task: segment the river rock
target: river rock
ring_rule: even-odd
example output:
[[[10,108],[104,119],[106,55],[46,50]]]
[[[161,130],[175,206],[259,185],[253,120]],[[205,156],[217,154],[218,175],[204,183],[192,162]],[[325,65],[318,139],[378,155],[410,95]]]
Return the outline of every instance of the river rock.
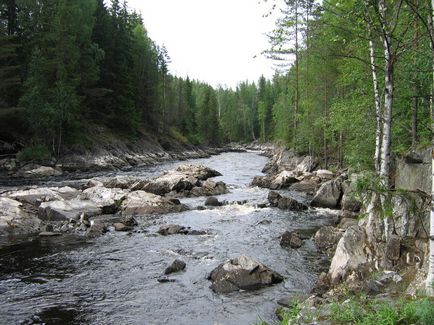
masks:
[[[92,237],[100,236],[105,233],[107,232],[107,228],[104,222],[97,220],[92,220],[90,226],[87,230],[86,234],[87,236]]]
[[[198,179],[190,175],[185,174],[175,170],[167,172],[160,176],[154,179],[149,181],[143,188],[144,191],[158,195],[163,195],[173,191],[174,192],[190,191],[198,182]]]
[[[93,202],[99,207],[103,209],[103,214],[112,214],[116,213],[120,206],[122,201],[129,192],[129,190],[122,189],[118,188],[108,188],[98,186],[87,189],[83,191],[82,198]]]
[[[272,191],[271,190],[268,194],[268,200],[271,206],[273,207],[277,207],[279,201],[282,197],[279,193]]]
[[[137,220],[132,216],[128,215],[122,217],[122,223],[127,226],[132,227],[137,226],[138,224]]]
[[[320,186],[319,183],[314,180],[303,180],[290,186],[289,190],[292,191],[300,192],[305,193],[309,195],[314,195],[317,191]]]
[[[138,179],[136,178],[131,177],[127,176],[117,176],[112,178],[111,178],[103,182],[103,186],[107,188],[128,189],[133,186],[133,184],[137,183]]]
[[[134,229],[132,226],[128,226],[123,223],[114,223],[113,225],[115,229],[115,231],[124,232],[130,231]]]
[[[366,247],[366,237],[365,230],[360,226],[354,226],[347,229],[347,230],[339,241],[334,255],[331,264],[329,271],[330,280],[334,284],[338,283],[343,280],[354,271],[360,271],[368,262],[368,257]]]
[[[6,196],[19,201],[22,202],[31,204],[35,206],[39,206],[43,202],[59,200],[70,199],[77,197],[80,193],[79,191],[73,188],[65,186],[60,188],[56,187],[49,188],[45,187],[35,188],[24,190],[20,190],[8,193],[6,193]]]
[[[274,190],[287,188],[293,184],[299,181],[299,180],[294,172],[284,170],[275,176],[273,180],[271,182],[269,186],[269,188]]]
[[[251,186],[257,186],[263,188],[270,188],[273,178],[267,175],[265,176],[255,176],[252,181]]]
[[[184,211],[187,209],[184,205],[175,204],[170,200],[154,194],[143,191],[135,191],[129,193],[125,196],[125,200],[122,202],[121,209],[123,215],[137,215],[158,214],[162,214],[179,212]]]
[[[89,200],[72,199],[74,200],[56,201],[44,202],[39,206],[38,213],[39,217],[43,220],[48,221],[61,221],[73,219],[77,220],[83,214],[87,216],[95,216],[103,213],[101,209],[93,202]]]
[[[178,234],[188,234],[189,230],[186,227],[178,225],[170,224],[161,226],[158,232],[158,233],[164,236]]]
[[[212,283],[211,287],[214,292],[221,293],[227,293],[240,290],[255,290],[278,283],[282,282],[283,278],[281,275],[267,267],[255,259],[245,256],[240,256],[240,257],[229,260],[221,264],[215,269],[211,273],[208,278]]]
[[[277,207],[280,209],[284,210],[299,211],[307,210],[308,208],[308,206],[306,204],[299,202],[292,198],[288,197],[283,197],[279,199]]]
[[[318,191],[310,204],[315,207],[329,208],[334,209],[338,207],[342,193],[342,189],[340,181],[336,180],[328,181],[323,184]]]
[[[206,180],[213,177],[222,176],[219,172],[206,166],[202,165],[184,165],[177,167],[175,170],[186,175],[192,176],[197,179],[200,180]]]
[[[222,204],[216,197],[210,196],[212,197],[208,197],[205,202],[205,206],[213,206],[218,207],[216,206],[221,206]]]
[[[280,245],[283,247],[289,247],[295,249],[300,248],[303,244],[303,242],[298,232],[294,231],[290,232],[291,231],[287,231],[281,235]]]
[[[308,206],[289,197],[282,197],[279,193],[272,191],[270,191],[268,195],[268,199],[272,207],[278,207],[279,209],[297,211],[307,210]]]
[[[318,249],[330,253],[334,253],[335,250],[339,241],[342,237],[343,233],[340,229],[330,226],[326,226],[319,229],[315,234],[314,241]]]
[[[165,269],[164,274],[166,275],[184,270],[186,266],[186,263],[180,260],[176,259],[172,264]]]
[[[202,196],[210,196],[221,195],[227,193],[227,188],[225,183],[221,181],[217,182],[208,179],[208,180],[201,182],[200,181],[200,186],[195,187],[190,191],[190,195],[197,197]]]
[[[11,234],[22,234],[35,233],[39,232],[39,229],[41,222],[38,218],[27,210],[22,203],[12,199],[3,197],[0,197],[0,235]]]
[[[37,166],[34,168],[30,169],[24,168],[17,172],[16,176],[20,177],[29,178],[40,178],[57,176],[61,176],[63,173],[61,169],[59,168],[55,168],[47,166]]]

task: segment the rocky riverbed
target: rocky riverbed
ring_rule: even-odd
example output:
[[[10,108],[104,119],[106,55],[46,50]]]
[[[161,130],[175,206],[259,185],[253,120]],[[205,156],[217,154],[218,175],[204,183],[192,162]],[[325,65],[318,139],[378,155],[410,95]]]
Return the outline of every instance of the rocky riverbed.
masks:
[[[66,181],[58,178],[35,186],[3,189],[0,199],[1,210],[0,289],[0,311],[8,323],[60,322],[67,324],[85,323],[96,324],[103,322],[114,323],[185,324],[250,324],[262,317],[273,321],[277,301],[291,294],[311,292],[321,272],[327,272],[329,267],[328,250],[333,250],[344,231],[336,231],[336,236],[313,236],[318,228],[337,224],[339,214],[331,209],[353,202],[351,196],[345,199],[347,175],[318,169],[319,165],[312,157],[297,157],[285,150],[277,150],[267,164],[267,158],[255,152],[221,154],[210,158],[168,163],[157,166],[103,174],[89,179]],[[349,213],[346,222],[350,225],[353,215]],[[233,279],[226,284],[223,279]]]

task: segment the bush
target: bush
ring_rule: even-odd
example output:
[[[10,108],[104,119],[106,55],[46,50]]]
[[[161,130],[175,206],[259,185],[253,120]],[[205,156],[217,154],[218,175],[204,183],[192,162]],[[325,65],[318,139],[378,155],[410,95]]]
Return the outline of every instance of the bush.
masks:
[[[48,149],[45,145],[37,144],[39,145],[33,145],[25,148],[20,151],[17,155],[17,159],[22,162],[35,161],[39,161],[49,159],[51,156],[50,152]]]

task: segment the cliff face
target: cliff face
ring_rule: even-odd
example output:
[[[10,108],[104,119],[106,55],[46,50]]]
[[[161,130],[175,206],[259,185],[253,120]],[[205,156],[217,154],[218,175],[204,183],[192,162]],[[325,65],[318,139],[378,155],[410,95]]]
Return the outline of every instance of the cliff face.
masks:
[[[431,187],[431,171],[430,150],[402,159],[398,159],[395,182],[396,190],[388,193],[377,193],[366,199],[363,206],[358,224],[348,228],[338,243],[328,275],[331,285],[337,285],[343,282],[349,284],[366,285],[375,273],[387,271],[394,271],[406,280],[407,293],[415,294],[419,290],[423,288],[427,270],[429,251],[428,243],[430,219],[431,199],[430,195]]]

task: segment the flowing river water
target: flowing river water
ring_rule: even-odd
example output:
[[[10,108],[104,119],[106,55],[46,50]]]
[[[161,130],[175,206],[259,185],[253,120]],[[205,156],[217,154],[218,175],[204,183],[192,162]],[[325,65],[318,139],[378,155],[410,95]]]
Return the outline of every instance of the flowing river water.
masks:
[[[261,320],[273,321],[277,300],[290,294],[308,292],[321,271],[327,268],[327,258],[317,251],[312,240],[308,239],[300,249],[284,249],[279,246],[279,237],[285,230],[300,230],[310,235],[322,225],[332,224],[336,216],[328,210],[310,210],[306,212],[283,211],[276,208],[257,208],[258,204],[266,201],[268,190],[249,186],[254,176],[259,174],[268,159],[253,152],[241,153],[225,153],[210,158],[162,164],[151,168],[143,168],[119,173],[141,177],[155,176],[166,170],[185,163],[204,164],[224,174],[216,179],[226,182],[231,192],[218,198],[230,202],[247,200],[246,204],[232,204],[212,209],[191,211],[154,217],[138,217],[139,231],[130,234],[111,231],[103,236],[92,240],[66,235],[54,238],[28,237],[0,249],[0,324],[226,324],[252,324]],[[214,268],[225,260],[242,254],[253,257],[284,276],[285,282],[258,291],[217,294],[212,291],[207,276]],[[186,235],[160,236],[155,233],[161,225],[168,223],[191,227],[196,230],[206,230],[209,234],[197,236]],[[175,259],[180,259],[187,263],[185,271],[169,276],[176,282],[162,283],[157,282],[164,270]],[[205,198],[184,199],[180,200],[191,207],[203,205]],[[68,185],[71,181],[61,180],[48,185]],[[109,177],[114,173],[103,175]]]

